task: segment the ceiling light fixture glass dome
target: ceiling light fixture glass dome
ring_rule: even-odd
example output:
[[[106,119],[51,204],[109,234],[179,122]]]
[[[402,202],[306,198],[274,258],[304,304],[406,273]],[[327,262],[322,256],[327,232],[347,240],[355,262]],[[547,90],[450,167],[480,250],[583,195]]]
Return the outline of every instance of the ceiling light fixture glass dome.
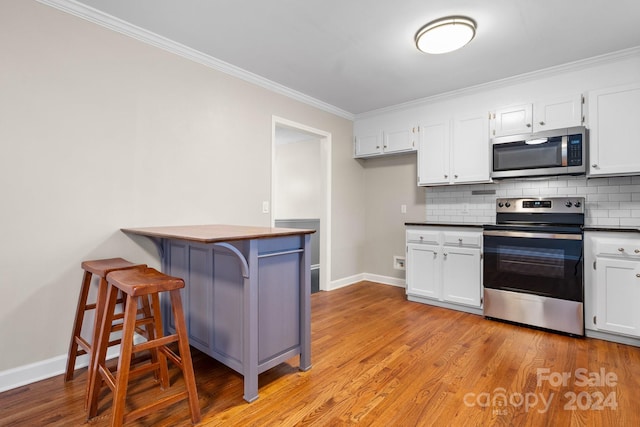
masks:
[[[440,54],[450,52],[458,49],[464,46],[474,38],[476,30],[476,22],[469,18],[458,16],[452,16],[439,19],[431,22],[422,27],[416,34],[415,38],[416,46],[422,52],[433,54]]]

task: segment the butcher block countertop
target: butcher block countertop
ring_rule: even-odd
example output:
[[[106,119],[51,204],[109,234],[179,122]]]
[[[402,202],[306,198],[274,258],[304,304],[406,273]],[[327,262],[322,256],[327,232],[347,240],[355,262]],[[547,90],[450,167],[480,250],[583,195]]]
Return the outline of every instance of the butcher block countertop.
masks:
[[[228,242],[228,241],[258,239],[298,235],[315,233],[315,230],[309,229],[278,228],[270,227],[247,226],[231,225],[211,224],[211,225],[160,226],[156,227],[132,228],[123,228],[121,231],[128,233],[151,237],[174,239],[205,243]]]

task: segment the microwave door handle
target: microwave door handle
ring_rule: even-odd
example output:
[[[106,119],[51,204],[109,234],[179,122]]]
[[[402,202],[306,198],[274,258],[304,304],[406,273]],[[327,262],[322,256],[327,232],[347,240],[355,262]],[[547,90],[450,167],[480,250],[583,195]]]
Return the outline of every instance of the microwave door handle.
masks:
[[[567,139],[569,138],[565,135],[566,136],[562,136],[561,143],[561,166],[566,167],[568,164],[567,155],[568,157],[568,144]]]

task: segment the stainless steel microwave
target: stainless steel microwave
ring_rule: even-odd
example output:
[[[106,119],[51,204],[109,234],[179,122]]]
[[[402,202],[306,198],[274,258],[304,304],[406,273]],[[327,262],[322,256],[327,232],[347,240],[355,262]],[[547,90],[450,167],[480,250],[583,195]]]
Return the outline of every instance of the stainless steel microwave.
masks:
[[[491,145],[493,166],[492,167],[492,178],[508,178],[565,175],[584,175],[586,171],[587,157],[587,129],[582,126],[533,133],[492,138]]]

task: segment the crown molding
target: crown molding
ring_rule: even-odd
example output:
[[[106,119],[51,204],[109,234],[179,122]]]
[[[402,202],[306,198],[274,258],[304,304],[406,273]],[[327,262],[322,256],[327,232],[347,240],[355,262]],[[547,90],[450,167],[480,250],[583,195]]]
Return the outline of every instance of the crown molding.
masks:
[[[510,77],[439,94],[410,101],[354,115],[356,120],[371,117],[387,113],[401,111],[462,96],[489,90],[501,88],[542,78],[561,74],[603,64],[610,63],[640,55],[640,46],[634,47],[568,63]]]
[[[97,24],[156,47],[178,55],[216,70],[256,85],[327,112],[349,120],[354,120],[354,114],[267,79],[236,66],[149,31],[91,7],[80,3],[74,0],[37,0],[38,2]]]

